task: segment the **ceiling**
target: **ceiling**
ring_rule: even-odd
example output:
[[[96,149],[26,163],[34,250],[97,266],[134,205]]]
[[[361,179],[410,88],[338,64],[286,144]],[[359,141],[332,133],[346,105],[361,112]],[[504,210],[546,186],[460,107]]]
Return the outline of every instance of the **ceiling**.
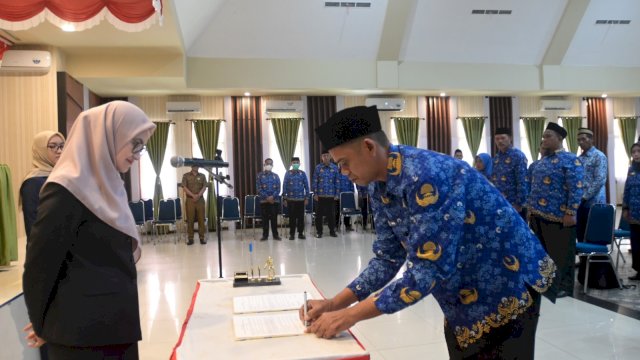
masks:
[[[324,0],[164,0],[163,24],[138,33],[121,32],[105,21],[84,32],[66,33],[46,22],[26,31],[0,31],[23,46],[48,45],[59,50],[64,60],[62,68],[102,96],[181,94],[239,95],[248,90],[255,95],[280,94],[330,94],[347,95],[394,94],[507,95],[598,95],[604,92],[614,96],[640,96],[640,0],[544,0],[530,1],[496,0],[357,0],[351,3],[370,3],[368,7],[326,7]],[[596,24],[596,20],[615,20],[604,24]],[[614,23],[620,20],[630,20],[629,24]]]

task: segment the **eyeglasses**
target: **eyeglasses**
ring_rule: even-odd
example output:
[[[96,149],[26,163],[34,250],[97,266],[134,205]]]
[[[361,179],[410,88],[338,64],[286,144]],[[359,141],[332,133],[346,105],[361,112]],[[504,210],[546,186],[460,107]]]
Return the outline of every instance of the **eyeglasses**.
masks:
[[[137,155],[139,155],[146,150],[146,147],[143,141],[139,139],[136,139],[132,140],[132,146],[133,146],[132,150],[132,154]]]
[[[51,143],[47,145],[47,148],[52,151],[62,151],[65,145],[65,143]]]

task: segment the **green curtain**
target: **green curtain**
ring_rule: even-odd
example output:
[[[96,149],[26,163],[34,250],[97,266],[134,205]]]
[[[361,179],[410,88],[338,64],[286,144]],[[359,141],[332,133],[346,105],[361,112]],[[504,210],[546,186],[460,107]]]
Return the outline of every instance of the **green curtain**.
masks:
[[[17,261],[18,259],[16,215],[10,168],[6,165],[0,163],[0,266],[9,266],[11,261]]]
[[[629,159],[631,156],[631,146],[634,144],[637,124],[637,116],[631,117],[622,117],[618,118],[621,131],[622,138],[626,153]]]
[[[472,153],[474,160],[476,156],[478,151],[482,136],[485,121],[485,117],[460,117],[465,133],[466,138]]]
[[[581,126],[583,117],[561,117],[562,119],[563,126],[567,131],[567,135],[566,140],[570,150],[572,153],[576,154],[578,149],[577,136],[578,130]]]
[[[153,198],[154,208],[154,217],[157,218],[159,210],[159,202],[163,197],[162,186],[160,176],[166,148],[170,123],[168,122],[154,122],[156,129],[150,138],[147,143],[147,150],[156,175],[154,194]]]
[[[419,118],[415,117],[395,117],[394,121],[399,143],[410,146],[417,147],[418,136],[419,128]]]
[[[218,120],[196,120],[193,122],[198,144],[204,158],[209,159],[214,159],[219,137],[221,122],[225,120],[216,119]],[[208,192],[206,201],[207,205],[206,213],[209,230],[216,230],[217,205],[215,189],[211,175],[209,175],[208,188]]]
[[[521,117],[521,119],[524,123],[530,150],[532,158],[534,161],[539,158],[539,146],[542,139],[546,117]]]
[[[282,161],[287,170],[295,151],[299,128],[302,118],[271,118],[276,142]]]

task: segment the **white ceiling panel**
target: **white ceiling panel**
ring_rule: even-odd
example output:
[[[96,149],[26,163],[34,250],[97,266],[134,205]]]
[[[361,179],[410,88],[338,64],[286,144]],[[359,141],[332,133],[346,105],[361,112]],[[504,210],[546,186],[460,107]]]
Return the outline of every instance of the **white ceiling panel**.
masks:
[[[206,27],[187,50],[187,56],[213,58],[304,59],[375,59],[379,45],[386,8],[388,1],[371,1],[371,8],[325,8],[325,1],[313,0],[274,0],[270,1],[252,0],[227,0],[222,2]],[[180,2],[176,2],[178,13],[181,7]]]
[[[575,36],[561,64],[572,66],[609,66],[632,67],[640,66],[640,0],[592,0],[584,16],[581,21]],[[596,24],[596,20],[631,20],[628,25],[612,24]]]
[[[436,0],[419,0],[412,25],[407,36],[403,50],[403,60],[443,63],[511,64],[532,65],[540,63],[552,38],[567,2],[563,0],[512,1],[506,0],[477,1],[473,0],[444,1]],[[485,10],[511,10],[511,15],[472,15],[474,9]]]

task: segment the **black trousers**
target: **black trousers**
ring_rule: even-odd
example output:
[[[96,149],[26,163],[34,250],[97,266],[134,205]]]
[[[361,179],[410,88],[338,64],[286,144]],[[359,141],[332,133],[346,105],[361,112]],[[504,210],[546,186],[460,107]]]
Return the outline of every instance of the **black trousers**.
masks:
[[[279,203],[274,202],[274,203],[264,202],[260,203],[261,208],[262,222],[263,233],[262,237],[267,239],[269,232],[269,222],[271,225],[272,235],[274,238],[279,236],[277,229],[277,216],[279,208]]]
[[[632,260],[632,267],[635,271],[640,272],[640,224],[630,224],[630,237]]]
[[[67,360],[139,360],[138,349],[138,342],[130,344],[124,344],[88,347],[82,347],[70,346],[48,343],[49,347],[48,351],[49,355],[49,359],[54,360],[62,359]]]
[[[586,229],[587,222],[590,209],[590,207],[585,205],[586,203],[582,201],[577,211],[577,215],[576,236],[578,242],[583,242]]]
[[[368,216],[369,212],[368,205],[369,200],[368,197],[358,197],[358,206],[360,207],[362,214],[362,221],[363,229],[366,228],[368,221]]]
[[[323,230],[323,218],[327,218],[328,226],[331,233],[335,232],[336,225],[335,208],[335,202],[333,197],[319,197],[317,204],[318,204],[317,208],[315,221],[316,229],[317,234],[321,235]]]
[[[304,225],[305,207],[304,200],[288,200],[287,204],[289,212],[289,225],[290,235],[293,236],[295,235],[295,231],[297,227],[298,235],[303,235],[304,229]]]
[[[540,311],[541,296],[535,290],[529,289],[533,302],[525,312],[501,327],[491,329],[489,333],[464,349],[459,346],[455,336],[454,330],[445,325],[445,337],[448,348],[450,359],[517,359],[521,360],[528,359],[534,359],[535,343],[535,337]]]
[[[548,292],[553,296],[562,290],[571,295],[573,294],[575,279],[576,226],[566,227],[561,223],[550,221],[537,216],[532,216],[530,226],[541,242],[544,248],[557,266],[556,275]]]

